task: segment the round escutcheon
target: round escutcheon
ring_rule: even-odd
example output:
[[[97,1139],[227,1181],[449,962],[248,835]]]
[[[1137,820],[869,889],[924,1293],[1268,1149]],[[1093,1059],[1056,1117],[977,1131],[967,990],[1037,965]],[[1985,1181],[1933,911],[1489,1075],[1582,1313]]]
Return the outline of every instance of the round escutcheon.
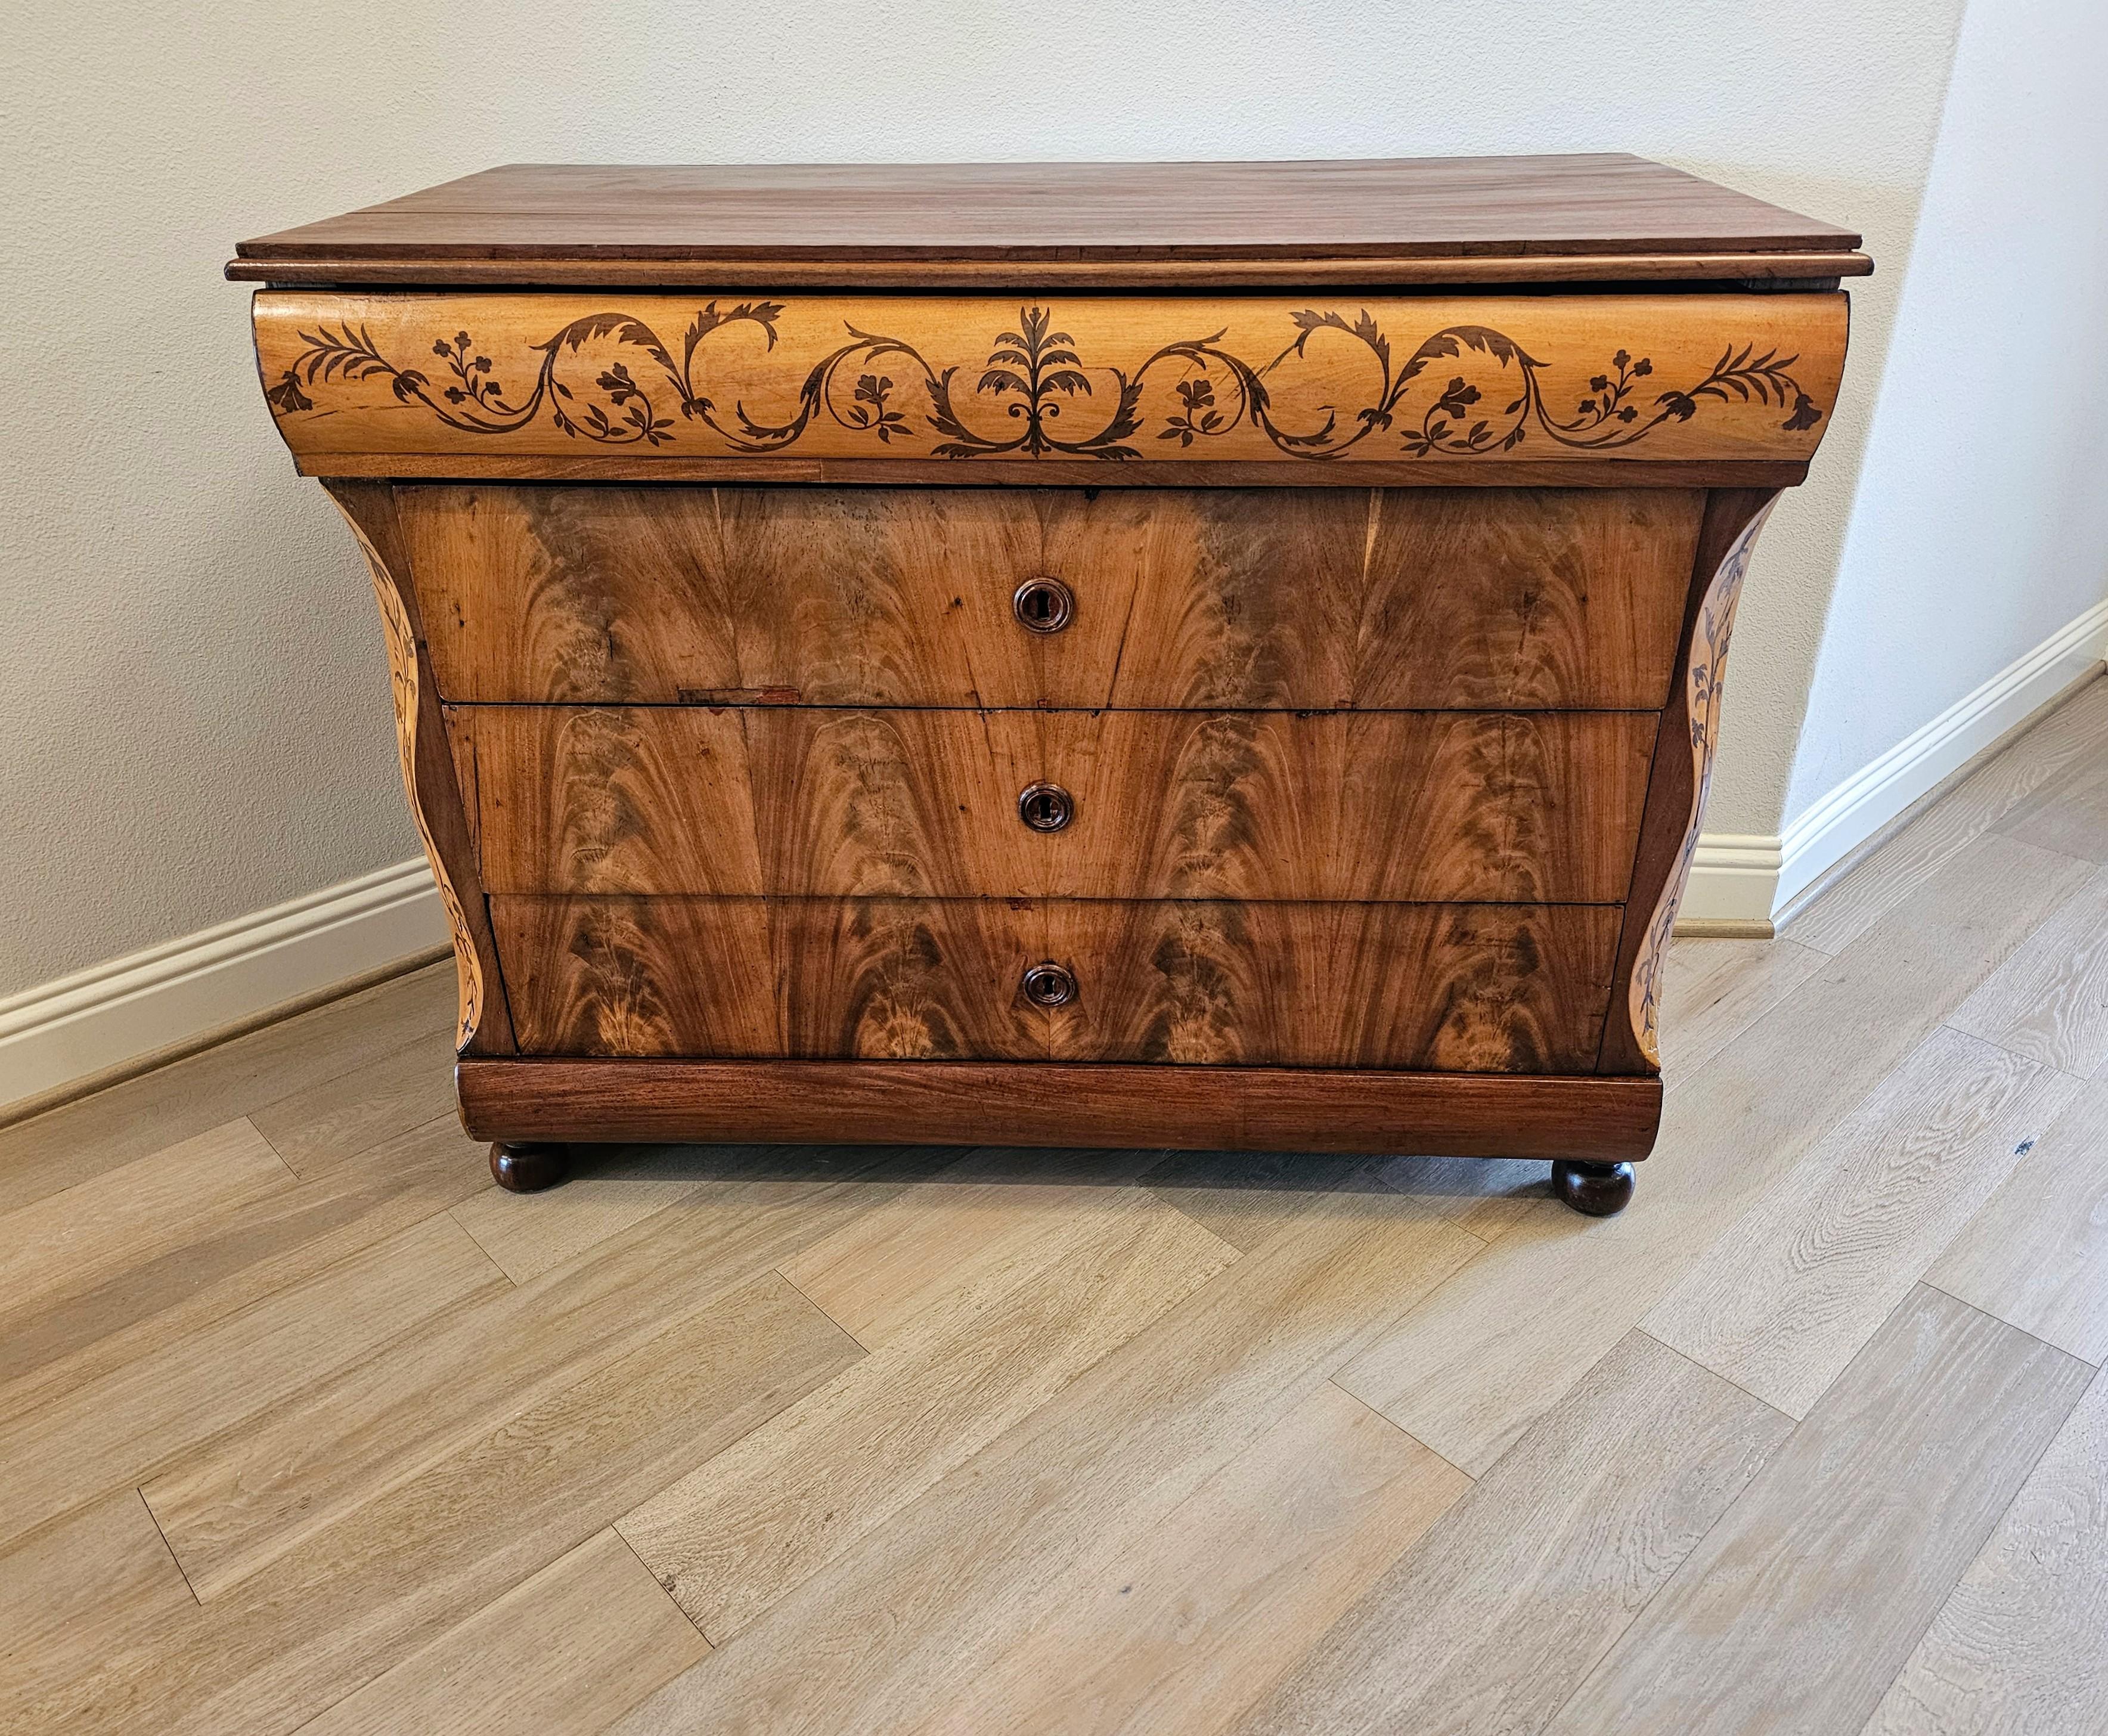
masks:
[[[1061,579],[1044,575],[1028,579],[1018,587],[1013,596],[1013,611],[1016,619],[1027,630],[1039,634],[1052,634],[1062,630],[1072,620],[1075,606],[1074,593]]]
[[[1077,982],[1071,971],[1057,963],[1046,962],[1030,967],[1024,975],[1021,989],[1026,999],[1036,1007],[1056,1008],[1069,1004],[1077,995]]]
[[[1040,781],[1027,787],[1018,797],[1018,812],[1022,823],[1029,828],[1038,832],[1056,832],[1069,826],[1074,815],[1074,800],[1065,790],[1056,784]]]

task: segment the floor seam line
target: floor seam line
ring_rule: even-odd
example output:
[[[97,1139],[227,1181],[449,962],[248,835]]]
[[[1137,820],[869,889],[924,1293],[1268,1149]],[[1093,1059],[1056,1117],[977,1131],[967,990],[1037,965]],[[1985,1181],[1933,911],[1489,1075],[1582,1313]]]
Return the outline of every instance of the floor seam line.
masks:
[[[2068,1350],[2046,1339],[2029,1329],[1986,1309],[1921,1274],[1915,1282],[1951,1300],[1975,1314],[2026,1337],[2041,1347],[2099,1372],[2108,1362],[2097,1362]],[[1945,1255],[1944,1247],[1932,1264]]]
[[[169,1541],[159,1520],[146,1498],[142,1484],[133,1486],[137,1495],[169,1555],[197,1606],[202,1608],[202,1602],[175,1551]]]
[[[669,1603],[713,1652],[719,1649],[719,1643],[714,1640],[682,1607],[659,1576],[644,1559],[633,1543],[622,1530],[619,1519],[610,1520],[608,1527],[658,1588]]]
[[[1340,1384],[1335,1374],[1329,1374],[1323,1378],[1326,1383],[1341,1393],[1356,1405],[1466,1478],[1467,1481],[1475,1486],[1479,1479],[1363,1398]]]
[[[1788,1422],[1789,1428],[1765,1454],[1732,1499],[1727,1502],[1696,1539],[1673,1571],[1647,1595],[1618,1632],[1576,1678],[1573,1689],[1563,1698],[1541,1728],[1551,1729],[1568,1705],[1577,1698],[1622,1641],[1637,1627],[1651,1606],[1677,1581],[1712,1534],[1732,1512],[1796,1434],[1802,1423],[1753,1395],[1745,1395]],[[1714,1373],[1672,1346],[1662,1344],[1664,1349],[1707,1373]],[[1662,1341],[1637,1326],[1633,1329],[1660,1345]]]
[[[1734,1390],[1798,1428],[1805,1418],[1796,1418],[1781,1407],[1753,1391],[1736,1380],[1661,1337],[1646,1327],[1643,1315],[1640,1323],[1635,1324],[1632,1329],[1691,1366],[1731,1387]],[[1883,1316],[1882,1325],[1894,1314],[1892,1309],[1890,1316]]]

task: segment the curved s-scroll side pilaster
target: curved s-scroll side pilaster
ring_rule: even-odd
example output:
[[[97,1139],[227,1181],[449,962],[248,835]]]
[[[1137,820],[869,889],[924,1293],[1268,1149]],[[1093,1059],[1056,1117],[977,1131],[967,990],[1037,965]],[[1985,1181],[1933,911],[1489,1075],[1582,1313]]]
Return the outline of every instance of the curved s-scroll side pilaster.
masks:
[[[469,828],[430,669],[417,627],[417,604],[397,525],[391,490],[385,483],[330,481],[324,485],[351,525],[368,565],[386,642],[402,773],[408,802],[448,917],[457,967],[458,1000],[457,1048],[462,1053],[507,1054],[517,1051]]]
[[[1663,713],[1615,983],[1623,986],[1622,1002],[1615,991],[1599,1053],[1599,1073],[1659,1071],[1658,1012],[1669,939],[1692,863],[1714,763],[1726,657],[1741,584],[1758,535],[1777,495],[1777,490],[1717,490],[1710,496],[1700,535],[1675,687]]]

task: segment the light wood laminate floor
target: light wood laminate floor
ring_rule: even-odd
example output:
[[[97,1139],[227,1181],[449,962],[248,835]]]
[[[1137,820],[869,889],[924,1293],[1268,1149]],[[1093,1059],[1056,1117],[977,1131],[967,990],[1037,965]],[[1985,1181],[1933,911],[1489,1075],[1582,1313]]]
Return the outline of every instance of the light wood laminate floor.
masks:
[[[617,1149],[552,1194],[499,1193],[449,1100],[450,966],[396,980],[0,1132],[0,1729],[81,1733],[2087,1733],[2108,1725],[2108,682],[2086,688],[1844,877],[1773,943],[1680,940],[1672,952],[1664,1133],[1624,1216],[1587,1221],[1550,1200],[1543,1164],[1079,1152]]]

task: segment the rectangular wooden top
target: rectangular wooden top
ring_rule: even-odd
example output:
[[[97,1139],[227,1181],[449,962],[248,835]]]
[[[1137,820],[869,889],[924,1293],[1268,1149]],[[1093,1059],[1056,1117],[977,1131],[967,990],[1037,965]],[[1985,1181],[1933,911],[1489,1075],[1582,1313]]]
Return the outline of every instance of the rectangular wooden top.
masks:
[[[700,166],[505,165],[345,214],[240,243],[229,277],[290,284],[983,287],[1261,287],[1298,283],[1479,283],[1714,279],[1804,282],[1870,272],[1857,236],[1642,158],[1611,155],[1255,163]]]

